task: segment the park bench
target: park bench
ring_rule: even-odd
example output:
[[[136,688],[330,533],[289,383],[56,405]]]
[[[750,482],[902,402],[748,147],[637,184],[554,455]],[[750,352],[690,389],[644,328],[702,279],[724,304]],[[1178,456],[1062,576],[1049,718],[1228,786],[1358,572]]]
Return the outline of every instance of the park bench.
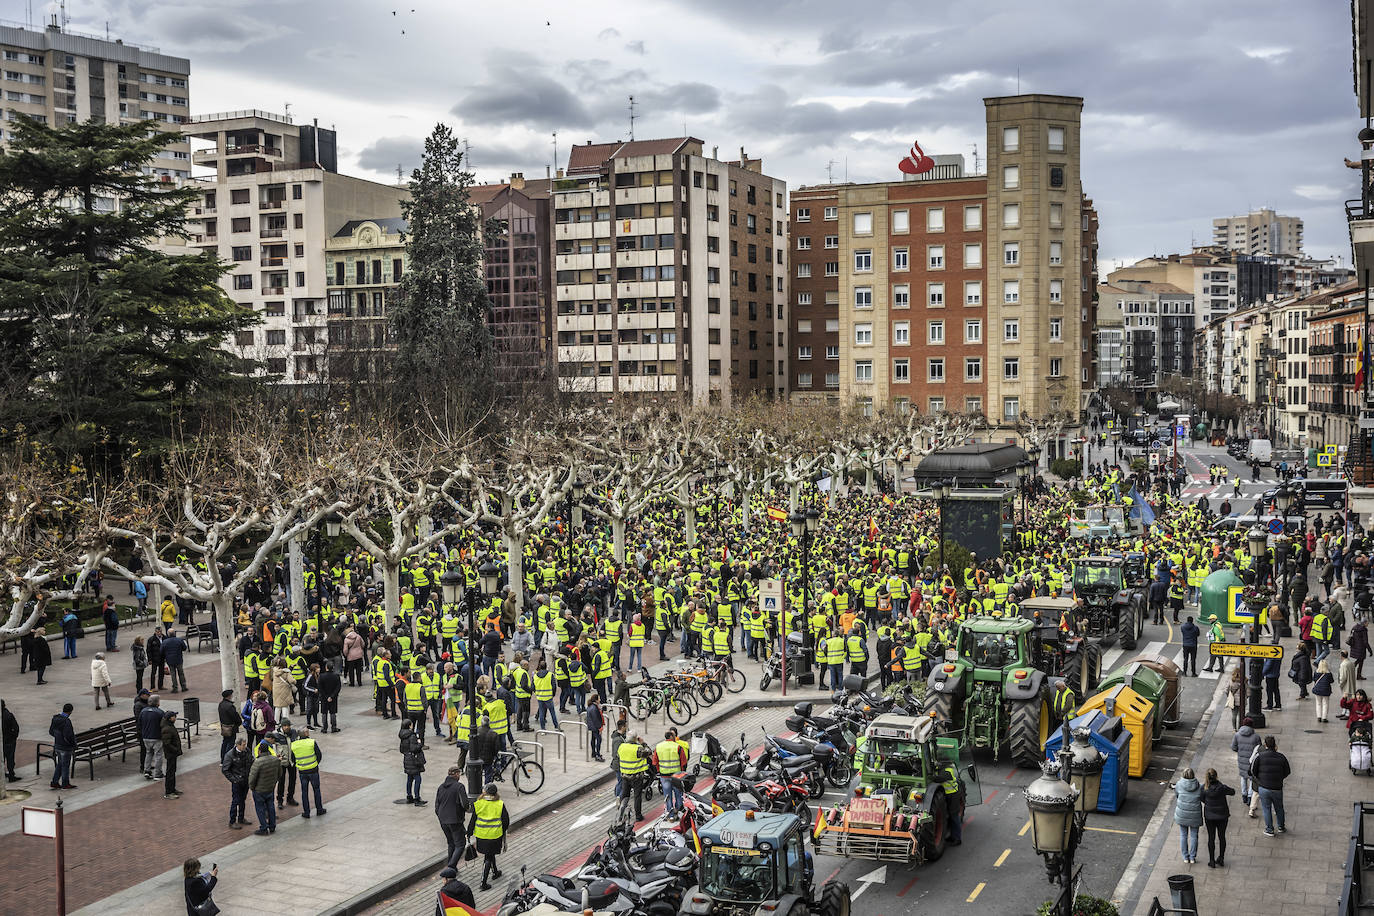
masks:
[[[190,624],[184,628],[183,636],[188,644],[195,640],[197,653],[201,652],[207,644],[212,651],[219,651],[219,638],[213,635],[208,625]]]
[[[73,767],[80,762],[86,762],[90,770],[90,780],[94,781],[94,759],[99,756],[110,760],[115,753],[119,753],[122,761],[127,760],[127,751],[140,749],[142,743],[136,718],[128,717],[75,734],[77,747],[73,754]],[[45,758],[56,760],[51,741],[38,743],[36,755],[36,775],[41,774],[41,759]],[[187,749],[191,744],[191,722],[179,722],[178,727],[184,732]]]

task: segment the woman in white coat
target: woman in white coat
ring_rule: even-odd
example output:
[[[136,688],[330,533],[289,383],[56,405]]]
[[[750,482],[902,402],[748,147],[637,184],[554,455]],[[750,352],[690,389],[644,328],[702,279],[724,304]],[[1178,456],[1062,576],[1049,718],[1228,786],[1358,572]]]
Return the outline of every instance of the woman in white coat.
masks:
[[[103,653],[96,653],[91,662],[91,684],[95,697],[96,710],[101,710],[100,698],[103,691],[106,706],[113,706],[109,690],[112,682]]]

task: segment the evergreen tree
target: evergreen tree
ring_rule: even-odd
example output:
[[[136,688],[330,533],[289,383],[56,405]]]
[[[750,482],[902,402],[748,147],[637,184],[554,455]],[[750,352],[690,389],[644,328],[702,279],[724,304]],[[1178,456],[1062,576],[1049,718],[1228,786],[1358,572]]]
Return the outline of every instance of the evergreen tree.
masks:
[[[158,131],[149,124],[115,125],[90,122],[52,127],[22,118],[14,122],[15,140],[0,156],[0,374],[0,435],[23,433],[42,438],[64,452],[100,462],[158,443],[217,401],[245,391],[253,364],[220,348],[227,336],[258,321],[252,311],[230,301],[216,284],[225,269],[213,254],[167,254],[147,247],[159,237],[185,234],[186,209],[198,192],[162,183],[141,170],[178,135]]]
[[[469,199],[474,175],[463,167],[463,156],[450,128],[439,123],[426,141],[421,165],[411,174],[410,199],[402,203],[402,214],[409,224],[404,236],[409,266],[388,309],[397,345],[393,374],[398,396],[392,398],[394,405],[422,408],[451,422],[463,422],[485,414],[492,397],[492,351],[488,322],[490,310],[482,268],[484,223],[481,208]]]

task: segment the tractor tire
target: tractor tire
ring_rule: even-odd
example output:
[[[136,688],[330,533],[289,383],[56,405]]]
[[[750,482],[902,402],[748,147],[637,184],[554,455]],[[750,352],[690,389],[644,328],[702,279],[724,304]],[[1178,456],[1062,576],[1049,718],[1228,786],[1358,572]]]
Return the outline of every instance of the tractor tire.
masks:
[[[843,882],[829,881],[822,888],[819,900],[818,916],[851,916],[851,897],[849,887]]]
[[[1080,701],[1096,690],[1097,684],[1101,681],[1102,673],[1102,647],[1100,643],[1091,643],[1084,648],[1087,654],[1089,670],[1088,674],[1089,682],[1082,685],[1084,690],[1077,695]]]
[[[931,797],[930,809],[931,819],[919,828],[916,839],[919,855],[924,862],[931,863],[941,858],[946,848],[946,835],[948,831],[948,814],[943,788],[936,788]]]
[[[933,713],[937,724],[942,726],[945,731],[957,730],[952,720],[953,714],[953,695],[927,692],[923,700],[922,712],[928,715]]]
[[[1134,650],[1137,646],[1138,632],[1138,623],[1134,604],[1128,601],[1122,604],[1119,608],[1118,618],[1119,640],[1121,648],[1126,651]]]
[[[1029,769],[1037,768],[1042,755],[1040,740],[1040,718],[1044,704],[1038,696],[1028,700],[1010,702],[1009,719],[1006,735],[1006,742],[1010,757],[1018,766]]]

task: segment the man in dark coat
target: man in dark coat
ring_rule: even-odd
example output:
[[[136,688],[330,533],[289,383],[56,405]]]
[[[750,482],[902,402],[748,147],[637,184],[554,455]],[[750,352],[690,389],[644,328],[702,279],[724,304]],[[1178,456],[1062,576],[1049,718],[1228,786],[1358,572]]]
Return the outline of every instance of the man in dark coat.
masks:
[[[170,672],[171,688],[171,693],[179,693],[178,682],[182,691],[188,690],[184,668],[184,654],[188,647],[184,639],[176,635],[174,631],[169,630],[166,636],[161,643],[162,657]]]
[[[221,762],[222,773],[231,785],[231,805],[229,815],[229,828],[240,829],[247,823],[245,819],[249,777],[253,761],[246,737],[238,736],[234,744],[224,755]]]
[[[70,782],[72,759],[77,746],[74,731],[70,717],[74,709],[72,703],[66,703],[60,714],[54,715],[50,724],[49,734],[53,739],[54,764],[55,768],[50,788],[57,789],[69,789],[74,788]]]
[[[47,667],[51,666],[52,658],[50,645],[44,635],[40,633],[35,636],[32,646],[30,658],[30,666],[37,675],[36,685],[43,685],[47,683],[43,676]]]
[[[233,690],[223,690],[222,698],[218,705],[217,710],[222,740],[220,755],[222,759],[234,747],[239,728],[242,726],[242,718],[238,707],[233,700]]]
[[[330,661],[324,669],[319,678],[319,692],[321,732],[338,732],[339,728],[337,724],[338,702],[342,683],[341,678],[336,669],[338,662]]]
[[[1263,748],[1256,756],[1251,766],[1251,772],[1260,800],[1266,835],[1271,836],[1286,832],[1282,790],[1284,781],[1292,771],[1287,757],[1277,751],[1275,737],[1270,735],[1264,738]]]
[[[177,799],[181,797],[181,793],[177,791],[176,784],[177,761],[183,752],[177,720],[178,713],[174,710],[168,710],[163,717],[161,725],[161,739],[164,761],[164,798]]]
[[[1188,616],[1180,631],[1183,652],[1182,667],[1184,675],[1197,676],[1196,660],[1200,630],[1195,623],[1192,616]],[[1191,663],[1191,672],[1189,669]]]
[[[491,729],[488,717],[482,715],[478,732],[470,741],[469,756],[470,763],[483,763],[483,784],[492,782],[492,769],[496,761],[496,757],[499,751],[500,737]]]
[[[0,699],[0,731],[3,741],[3,750],[7,780],[13,782],[19,779],[15,772],[15,755],[20,729],[16,718],[6,705]]]
[[[462,781],[462,769],[456,765],[448,769],[447,777],[437,790],[434,802],[434,810],[446,839],[448,850],[448,866],[456,867],[466,842],[463,823],[470,807],[470,801]]]

